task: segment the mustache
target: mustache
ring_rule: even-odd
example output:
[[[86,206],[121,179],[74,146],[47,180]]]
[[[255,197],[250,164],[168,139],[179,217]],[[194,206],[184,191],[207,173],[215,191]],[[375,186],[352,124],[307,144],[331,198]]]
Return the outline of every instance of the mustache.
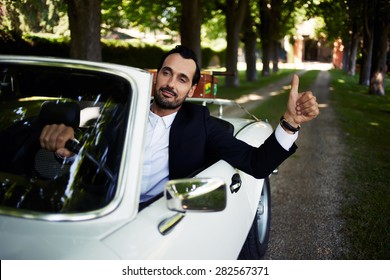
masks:
[[[170,93],[176,97],[177,95],[177,94],[172,88],[168,87],[161,87],[159,91],[166,91]]]

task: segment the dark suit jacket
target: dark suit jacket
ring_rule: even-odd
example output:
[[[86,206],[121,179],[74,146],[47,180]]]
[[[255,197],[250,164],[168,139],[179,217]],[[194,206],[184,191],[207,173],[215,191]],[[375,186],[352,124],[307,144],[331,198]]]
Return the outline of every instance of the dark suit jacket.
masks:
[[[253,147],[237,139],[221,127],[216,121],[211,118],[207,107],[193,104],[185,102],[179,110],[170,130],[169,151],[169,163],[170,179],[182,178],[187,177],[191,174],[218,160],[223,159],[234,167],[239,169],[257,178],[262,178],[266,177],[296,150],[297,146],[294,144],[290,151],[286,151],[276,140],[274,133],[258,148]]]

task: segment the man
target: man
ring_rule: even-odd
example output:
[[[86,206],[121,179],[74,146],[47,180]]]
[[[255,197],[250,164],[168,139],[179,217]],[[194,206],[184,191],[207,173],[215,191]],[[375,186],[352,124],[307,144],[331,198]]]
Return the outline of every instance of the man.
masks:
[[[294,143],[298,136],[300,125],[315,118],[319,113],[318,105],[315,96],[310,92],[298,93],[299,77],[294,75],[286,110],[282,117],[281,122],[270,137],[258,148],[249,145],[235,138],[223,129],[211,118],[207,107],[184,102],[187,97],[192,97],[200,77],[200,71],[195,54],[189,49],[183,46],[178,46],[163,56],[158,68],[153,102],[150,107],[145,148],[145,157],[140,201],[145,202],[149,201],[161,193],[166,182],[170,179],[185,177],[208,164],[220,159],[225,160],[233,166],[257,178],[263,178],[267,176],[288,157],[295,152],[297,147]],[[71,156],[71,152],[64,148],[65,142],[74,138],[74,133],[72,128],[61,125],[50,125],[43,128],[40,138],[41,146],[65,157]]]

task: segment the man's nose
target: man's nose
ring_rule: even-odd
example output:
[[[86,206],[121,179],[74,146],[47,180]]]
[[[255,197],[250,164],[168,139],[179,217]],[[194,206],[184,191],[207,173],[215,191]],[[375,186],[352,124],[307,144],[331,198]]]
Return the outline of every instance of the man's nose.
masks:
[[[174,88],[175,84],[175,80],[174,76],[172,76],[168,79],[167,84],[170,88]]]

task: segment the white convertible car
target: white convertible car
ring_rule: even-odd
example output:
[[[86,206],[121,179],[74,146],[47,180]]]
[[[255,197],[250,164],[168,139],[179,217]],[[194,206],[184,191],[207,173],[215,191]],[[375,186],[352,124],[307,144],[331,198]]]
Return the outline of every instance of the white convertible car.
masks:
[[[140,188],[146,125],[153,84],[153,76],[150,72],[121,65],[49,58],[8,56],[0,56],[0,142],[2,150],[0,164],[0,259],[172,259],[257,259],[262,257],[267,247],[270,224],[270,200],[269,179],[258,180],[234,168],[222,160],[217,162],[191,177],[168,182],[163,195],[146,207],[139,207]],[[67,143],[77,155],[71,159],[60,158],[53,153],[40,149],[38,138],[41,128],[48,123],[63,123],[75,127],[78,142]],[[226,119],[216,117],[239,138],[252,145],[258,146],[273,132],[268,123],[253,119]],[[235,103],[211,98],[203,98],[204,103]]]

